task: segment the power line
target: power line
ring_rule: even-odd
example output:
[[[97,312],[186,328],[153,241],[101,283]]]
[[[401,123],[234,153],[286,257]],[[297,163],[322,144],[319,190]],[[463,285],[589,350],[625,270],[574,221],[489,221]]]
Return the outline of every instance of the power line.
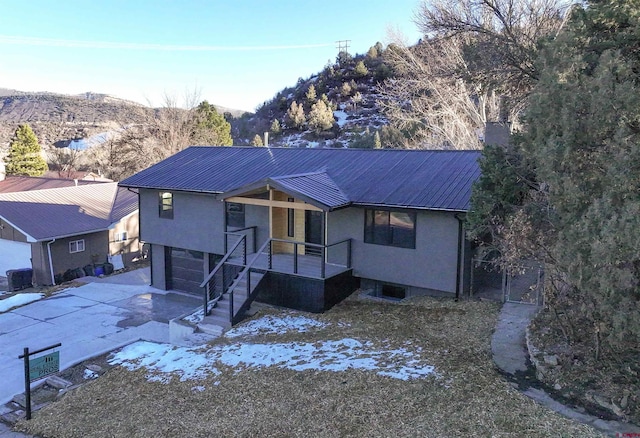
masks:
[[[5,35],[0,35],[0,44],[40,46],[75,48],[108,49],[129,50],[179,51],[263,51],[280,50],[303,49],[327,47],[332,43],[308,44],[278,45],[264,46],[224,46],[202,45],[178,45],[158,44],[94,41],[68,40],[60,39],[40,38]]]

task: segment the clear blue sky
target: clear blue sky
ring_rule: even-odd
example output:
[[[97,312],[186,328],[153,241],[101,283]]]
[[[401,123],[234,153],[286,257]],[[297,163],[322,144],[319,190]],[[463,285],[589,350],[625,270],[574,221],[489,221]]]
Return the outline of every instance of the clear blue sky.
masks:
[[[0,87],[29,91],[47,91],[74,94],[88,91],[104,93],[144,103],[160,104],[162,95],[166,93],[181,100],[187,91],[199,90],[201,99],[220,105],[251,111],[285,87],[294,85],[299,77],[306,78],[320,70],[337,55],[336,40],[350,40],[349,53],[364,53],[377,42],[388,43],[387,28],[400,30],[409,44],[418,41],[419,33],[412,19],[420,0],[181,0],[0,0]]]

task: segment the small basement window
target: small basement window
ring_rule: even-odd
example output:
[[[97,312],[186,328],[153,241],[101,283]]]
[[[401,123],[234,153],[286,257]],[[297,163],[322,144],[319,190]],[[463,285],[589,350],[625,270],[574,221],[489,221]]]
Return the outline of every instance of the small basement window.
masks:
[[[85,243],[84,239],[79,239],[81,240],[71,241],[69,243],[69,252],[72,253],[76,253],[85,251]]]
[[[386,284],[381,284],[381,293],[382,297],[396,299],[404,299],[406,296],[406,289],[405,287]]]

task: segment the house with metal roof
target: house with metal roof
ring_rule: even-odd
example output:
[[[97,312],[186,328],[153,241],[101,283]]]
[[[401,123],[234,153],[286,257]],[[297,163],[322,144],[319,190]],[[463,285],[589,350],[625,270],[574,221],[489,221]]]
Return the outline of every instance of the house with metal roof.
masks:
[[[469,287],[470,256],[464,236],[463,217],[468,209],[472,183],[479,177],[478,151],[381,150],[226,147],[190,147],[122,181],[119,185],[138,191],[140,200],[141,238],[151,246],[151,273],[153,286],[163,289],[175,289],[205,295],[207,313],[228,312],[224,319],[234,323],[253,299],[304,310],[323,311],[342,299],[359,286],[377,296],[397,299],[422,294],[442,294],[456,296]]]
[[[106,263],[109,256],[123,256],[123,263],[128,263],[141,252],[138,231],[138,200],[136,194],[113,183],[94,183],[85,185],[0,193],[0,251],[13,255],[7,260],[2,259],[1,276],[9,269],[33,268],[33,280],[36,285],[53,285],[57,277],[69,269],[82,268],[87,265]]]
[[[80,180],[42,177],[20,176],[12,175],[0,180],[0,193],[22,192],[27,191],[49,189],[54,188],[71,187],[79,185],[95,184],[99,182],[91,180]]]

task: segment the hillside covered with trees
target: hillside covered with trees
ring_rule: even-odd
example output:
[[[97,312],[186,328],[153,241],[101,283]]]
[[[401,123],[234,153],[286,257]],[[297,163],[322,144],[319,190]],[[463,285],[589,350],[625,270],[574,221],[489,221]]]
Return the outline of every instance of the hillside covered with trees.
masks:
[[[531,65],[535,69],[520,115],[520,125],[509,146],[489,145],[483,151],[482,176],[474,190],[468,225],[470,234],[479,245],[480,252],[502,267],[518,269],[523,260],[540,260],[545,266],[545,309],[537,316],[531,335],[548,353],[558,358],[559,367],[549,367],[542,379],[567,397],[615,416],[638,423],[640,419],[640,245],[640,57],[640,2],[628,1],[589,1],[582,6],[575,5],[554,37],[537,41],[538,52]]]

